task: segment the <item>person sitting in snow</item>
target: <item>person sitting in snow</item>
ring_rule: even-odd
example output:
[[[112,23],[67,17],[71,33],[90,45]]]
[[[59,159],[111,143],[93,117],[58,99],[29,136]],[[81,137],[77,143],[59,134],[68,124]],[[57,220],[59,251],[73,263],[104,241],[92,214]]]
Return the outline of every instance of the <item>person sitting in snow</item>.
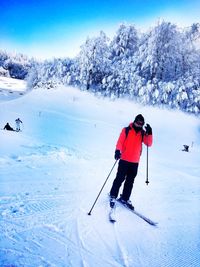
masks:
[[[189,146],[187,145],[183,145],[183,147],[184,147],[182,151],[189,152]]]
[[[22,123],[22,122],[19,118],[15,120],[16,124],[16,130],[17,132],[20,131],[20,123]]]
[[[4,127],[4,130],[14,131],[14,130],[9,124],[8,122]]]

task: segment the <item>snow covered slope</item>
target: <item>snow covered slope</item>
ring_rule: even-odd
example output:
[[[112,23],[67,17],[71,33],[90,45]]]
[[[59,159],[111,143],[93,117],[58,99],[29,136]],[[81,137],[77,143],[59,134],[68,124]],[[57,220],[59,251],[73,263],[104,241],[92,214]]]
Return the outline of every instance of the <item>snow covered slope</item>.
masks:
[[[26,83],[24,80],[14,79],[15,78],[1,77],[0,75],[0,101],[11,100],[16,98],[19,97],[25,93],[26,89]]]
[[[199,179],[200,167],[200,136],[199,119],[179,112],[169,111],[140,106],[124,100],[114,101],[96,98],[89,94],[70,87],[50,90],[35,90],[24,96],[8,102],[0,102],[0,124],[2,129],[7,121],[12,125],[18,116],[23,122],[22,132],[16,132],[0,131],[0,266],[31,267],[40,266],[71,267],[157,267],[200,266],[200,245],[199,241],[200,231],[200,183]],[[127,126],[138,113],[142,113],[153,129],[154,137],[154,145],[149,150],[149,186],[145,184],[146,150],[144,146],[141,162],[131,198],[137,210],[158,223],[157,227],[151,226],[127,210],[119,206],[116,211],[117,223],[111,224],[108,220],[108,194],[117,169],[115,168],[98,201],[91,216],[87,215],[114,162],[113,156],[117,139],[122,127]],[[190,153],[181,152],[184,143],[190,145]]]

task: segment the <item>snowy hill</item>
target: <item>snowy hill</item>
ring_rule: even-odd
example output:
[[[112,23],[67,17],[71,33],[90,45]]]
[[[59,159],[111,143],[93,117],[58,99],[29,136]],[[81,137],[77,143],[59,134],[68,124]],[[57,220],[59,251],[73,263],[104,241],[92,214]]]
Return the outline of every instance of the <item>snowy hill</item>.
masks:
[[[70,87],[61,87],[53,90],[34,90],[26,95],[8,102],[2,101],[0,105],[0,124],[2,129],[7,121],[14,127],[14,120],[19,117],[23,122],[22,132],[16,132],[0,131],[0,233],[0,266],[31,267],[40,266],[71,267],[151,267],[200,266],[200,245],[199,240],[200,230],[199,226],[200,216],[200,185],[199,181],[200,165],[200,131],[198,118],[178,112],[169,111],[140,106],[124,100],[114,101],[96,98],[89,94]],[[91,216],[87,215],[114,162],[113,156],[117,139],[122,127],[127,126],[138,113],[142,113],[153,129],[154,137],[154,144],[149,150],[149,177],[150,183],[147,187],[145,183],[146,167],[146,148],[143,146],[143,152],[131,199],[137,210],[158,223],[157,227],[151,226],[127,210],[119,206],[116,211],[117,223],[111,224],[108,220],[108,193],[116,173],[115,168],[94,209]],[[188,144],[191,148],[189,153],[181,151],[184,144]]]
[[[24,80],[14,79],[15,78],[1,77],[0,75],[0,101],[10,100],[19,97],[25,93],[26,89],[26,83]]]

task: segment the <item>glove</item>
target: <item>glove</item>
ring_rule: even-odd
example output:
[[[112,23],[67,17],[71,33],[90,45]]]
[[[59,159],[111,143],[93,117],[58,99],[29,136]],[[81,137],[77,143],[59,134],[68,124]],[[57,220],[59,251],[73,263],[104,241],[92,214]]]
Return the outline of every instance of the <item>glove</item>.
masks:
[[[148,124],[146,124],[145,128],[147,136],[148,135],[152,135],[152,129],[150,125]]]
[[[114,155],[115,160],[117,160],[121,158],[121,154],[120,150],[115,150],[115,157]]]

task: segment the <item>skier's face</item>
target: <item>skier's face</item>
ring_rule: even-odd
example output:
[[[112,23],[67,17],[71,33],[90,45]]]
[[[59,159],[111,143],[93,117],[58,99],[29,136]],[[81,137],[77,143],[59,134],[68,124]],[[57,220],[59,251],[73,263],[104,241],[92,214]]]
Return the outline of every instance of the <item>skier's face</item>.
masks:
[[[144,124],[144,122],[142,121],[135,121],[134,123],[137,128],[142,128]]]

